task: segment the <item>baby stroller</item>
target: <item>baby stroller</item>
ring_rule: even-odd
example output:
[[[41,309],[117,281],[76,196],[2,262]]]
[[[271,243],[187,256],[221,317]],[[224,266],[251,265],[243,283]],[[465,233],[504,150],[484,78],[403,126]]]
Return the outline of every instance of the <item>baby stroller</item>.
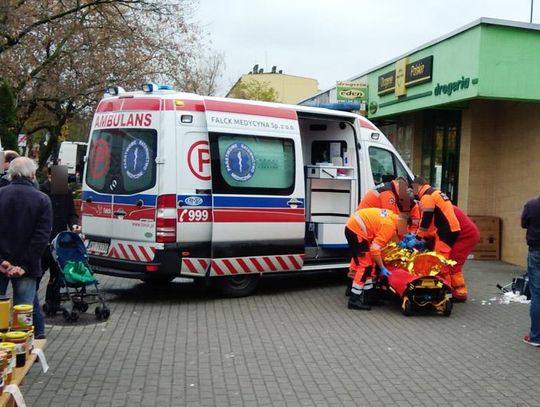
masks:
[[[60,305],[64,319],[69,322],[74,322],[78,320],[80,312],[86,312],[91,304],[98,303],[95,309],[95,315],[98,320],[104,319],[108,319],[110,315],[110,310],[106,304],[98,289],[98,282],[92,272],[87,260],[88,258],[85,246],[80,237],[75,233],[66,231],[59,233],[51,243],[51,253],[60,270],[56,283],[60,288],[60,304],[70,302],[67,306]],[[47,315],[54,315],[57,309],[52,309],[51,304],[45,303],[44,310]],[[96,292],[88,293],[87,286],[94,286]]]

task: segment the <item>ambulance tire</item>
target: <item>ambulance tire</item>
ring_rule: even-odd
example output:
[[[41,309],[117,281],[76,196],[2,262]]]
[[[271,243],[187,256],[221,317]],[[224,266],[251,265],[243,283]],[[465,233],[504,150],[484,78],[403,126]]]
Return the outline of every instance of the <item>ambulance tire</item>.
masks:
[[[214,283],[220,295],[227,298],[235,298],[247,296],[253,294],[259,285],[260,275],[257,274],[253,275],[243,275],[220,277],[214,279]]]

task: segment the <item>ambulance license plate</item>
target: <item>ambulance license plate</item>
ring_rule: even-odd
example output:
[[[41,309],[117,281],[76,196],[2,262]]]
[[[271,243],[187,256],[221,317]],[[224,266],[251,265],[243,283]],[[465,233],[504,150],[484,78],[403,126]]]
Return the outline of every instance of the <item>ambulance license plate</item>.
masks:
[[[109,243],[106,242],[90,241],[89,242],[87,249],[90,252],[94,254],[102,255],[106,255],[108,253],[109,249]]]

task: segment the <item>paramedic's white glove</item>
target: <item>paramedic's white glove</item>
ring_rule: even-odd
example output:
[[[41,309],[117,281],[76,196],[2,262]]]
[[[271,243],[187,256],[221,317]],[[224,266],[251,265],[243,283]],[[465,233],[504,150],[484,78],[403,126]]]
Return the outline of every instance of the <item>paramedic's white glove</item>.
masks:
[[[80,233],[81,231],[81,227],[79,225],[75,224],[73,225],[72,226],[72,232],[76,233]]]

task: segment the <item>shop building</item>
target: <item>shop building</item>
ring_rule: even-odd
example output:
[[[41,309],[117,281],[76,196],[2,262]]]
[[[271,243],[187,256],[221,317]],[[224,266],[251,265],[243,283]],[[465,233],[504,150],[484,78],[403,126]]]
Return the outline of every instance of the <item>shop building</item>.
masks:
[[[502,220],[501,247],[501,260],[525,266],[527,250],[520,217],[524,202],[540,194],[540,25],[483,18],[462,28],[352,79],[368,83],[369,98],[367,115],[390,139],[414,172],[427,178],[433,186],[440,188],[459,206],[472,215],[496,216]],[[303,100],[302,104],[335,103],[335,88]]]

